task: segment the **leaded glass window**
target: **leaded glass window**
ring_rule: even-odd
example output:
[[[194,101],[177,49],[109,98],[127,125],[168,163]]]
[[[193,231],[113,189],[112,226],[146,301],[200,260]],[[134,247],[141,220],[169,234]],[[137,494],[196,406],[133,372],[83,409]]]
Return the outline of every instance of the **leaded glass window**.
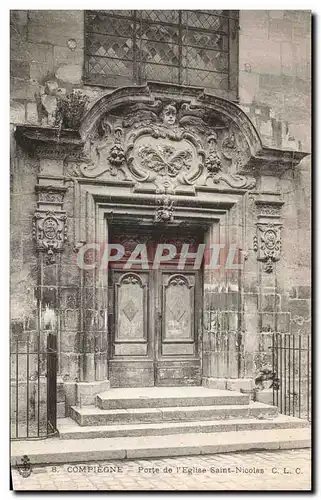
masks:
[[[212,10],[203,11],[153,10],[132,11],[128,10],[97,10],[85,12],[85,83],[110,87],[138,84],[142,84],[149,80],[197,86],[224,91],[232,98],[236,96],[238,62],[237,58],[238,48],[238,11]]]

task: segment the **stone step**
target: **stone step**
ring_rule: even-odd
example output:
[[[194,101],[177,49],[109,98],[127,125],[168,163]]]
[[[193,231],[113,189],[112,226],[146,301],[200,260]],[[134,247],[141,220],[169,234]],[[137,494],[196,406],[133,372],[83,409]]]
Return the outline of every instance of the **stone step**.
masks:
[[[250,405],[229,405],[207,406],[173,407],[147,408],[114,409],[110,410],[103,410],[94,406],[74,407],[70,407],[70,417],[76,421],[81,426],[108,425],[117,424],[144,423],[170,422],[177,421],[189,421],[208,420],[250,418],[265,418],[277,416],[278,410],[276,406],[271,406],[256,402],[250,402]]]
[[[234,391],[208,389],[204,387],[150,387],[148,388],[131,388],[111,389],[100,394],[96,398],[96,405],[102,409],[118,409],[166,407],[208,406],[225,405],[231,404],[236,405],[249,404],[249,395]]]
[[[265,450],[307,448],[311,446],[310,428],[302,428],[304,429],[258,430],[227,432],[180,434],[165,436],[130,437],[122,438],[74,439],[64,440],[57,438],[35,441],[12,441],[11,446],[11,465],[21,464],[21,457],[26,454],[30,460],[31,465],[42,464],[59,464],[92,462],[119,459],[129,459],[196,455],[253,450]]]
[[[221,420],[186,422],[175,422],[135,424],[112,425],[98,426],[79,426],[75,421],[70,418],[59,419],[57,424],[59,433],[61,439],[85,439],[125,437],[144,436],[153,436],[192,433],[207,433],[275,429],[302,428],[309,426],[308,422],[302,419],[295,418],[284,415],[279,415],[272,419],[243,419]]]

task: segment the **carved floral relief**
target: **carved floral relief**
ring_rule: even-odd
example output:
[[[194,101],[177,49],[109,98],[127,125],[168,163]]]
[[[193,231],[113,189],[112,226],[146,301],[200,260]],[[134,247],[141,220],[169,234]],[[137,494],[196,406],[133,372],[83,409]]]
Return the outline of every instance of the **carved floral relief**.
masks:
[[[183,102],[171,101],[164,98],[130,104],[118,111],[105,115],[87,139],[85,162],[69,162],[66,174],[92,178],[113,178],[121,180],[132,180],[138,184],[145,183],[153,184],[156,190],[162,190],[167,184],[174,192],[180,186],[196,186],[220,184],[236,188],[253,188],[256,182],[238,173],[249,154],[248,147],[244,145],[235,126],[226,119],[212,114],[205,106]]]

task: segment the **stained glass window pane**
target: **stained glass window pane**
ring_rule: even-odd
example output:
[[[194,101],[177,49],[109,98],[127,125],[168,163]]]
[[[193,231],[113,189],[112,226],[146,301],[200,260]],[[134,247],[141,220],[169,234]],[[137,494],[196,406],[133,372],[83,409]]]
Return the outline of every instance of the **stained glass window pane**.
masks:
[[[173,26],[154,24],[149,24],[143,21],[140,25],[140,29],[139,38],[143,40],[148,40],[161,42],[162,41],[166,43],[173,43],[180,44],[180,38],[179,31],[177,27]]]
[[[87,18],[86,29],[87,33],[89,32],[114,35],[118,36],[131,37],[133,36],[133,31],[135,27],[133,19],[128,19],[113,17],[105,15],[100,15],[90,14]]]
[[[104,36],[98,35],[92,39],[90,36],[87,45],[87,53],[92,56],[109,57],[119,59],[126,59],[133,60],[133,43],[132,39],[118,37]]]
[[[202,11],[184,11],[183,14],[183,23],[191,27],[198,28],[215,32],[215,31],[228,33],[228,19],[224,16],[219,16],[215,15],[217,11],[212,11],[212,14]]]
[[[228,36],[222,34],[206,32],[198,30],[187,29],[189,30],[184,30],[183,37],[183,45],[211,49],[215,50],[228,51]]]
[[[143,19],[147,19],[151,21],[165,23],[171,23],[178,24],[179,22],[179,11],[171,10],[170,11],[164,10],[157,11],[153,10],[144,10],[140,11],[137,12],[140,12]]]
[[[132,84],[142,84],[149,80],[200,86],[210,89],[218,89],[236,93],[237,83],[237,76],[238,11],[210,10],[194,11],[162,10],[85,11],[85,83],[112,86],[110,87]]]
[[[203,71],[191,69],[187,70],[186,84],[196,86],[213,89],[218,88],[216,89],[228,90],[228,75],[226,74],[224,75],[219,73],[215,73],[211,71]]]
[[[178,67],[161,65],[151,64],[142,64],[142,76],[145,81],[149,80],[152,81],[160,81],[172,83],[178,83],[179,71]]]

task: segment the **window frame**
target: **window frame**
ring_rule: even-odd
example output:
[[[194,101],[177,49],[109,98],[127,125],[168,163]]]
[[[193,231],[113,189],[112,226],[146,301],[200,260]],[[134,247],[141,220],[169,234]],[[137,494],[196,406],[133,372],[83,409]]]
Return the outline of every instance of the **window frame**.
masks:
[[[144,65],[149,64],[157,66],[158,63],[152,62],[142,61],[141,57],[142,51],[138,44],[137,29],[144,23],[151,25],[177,26],[179,35],[177,44],[179,57],[179,61],[178,65],[161,63],[160,65],[177,68],[178,74],[177,81],[161,80],[162,83],[177,84],[187,86],[194,86],[204,88],[208,91],[237,102],[238,98],[239,42],[239,11],[233,11],[229,10],[219,11],[211,10],[207,11],[201,10],[177,10],[178,14],[178,23],[153,20],[142,18],[142,12],[147,12],[143,10],[131,10],[131,16],[121,15],[114,14],[118,11],[90,10],[84,11],[84,63],[83,80],[85,85],[109,88],[115,88],[123,86],[137,86],[145,84],[149,80],[161,81],[156,78],[144,78],[143,73]],[[134,28],[132,37],[133,43],[133,58],[127,60],[132,62],[133,68],[132,75],[123,76],[112,74],[106,74],[99,77],[98,74],[90,73],[88,68],[89,60],[93,55],[88,53],[88,45],[87,40],[91,34],[95,34],[99,36],[114,36],[116,35],[105,33],[97,33],[89,31],[87,16],[91,13],[97,13],[95,12],[108,16],[107,12],[113,12],[109,17],[120,19],[126,19],[134,23]],[[220,75],[227,74],[227,89],[203,85],[198,85],[188,82],[188,77],[184,77],[184,71],[187,76],[189,71],[206,71],[199,68],[193,68],[183,64],[183,51],[193,47],[202,51],[201,47],[191,45],[183,42],[183,33],[184,27],[187,33],[189,29],[196,32],[203,32],[216,33],[227,37],[227,50],[208,48],[205,47],[202,49],[223,54],[227,53],[227,71],[210,70],[210,73],[216,73]],[[217,13],[217,17],[224,17],[228,23],[228,27],[226,32],[215,31],[208,28],[201,28],[190,26],[182,21],[183,15],[190,12],[195,12],[212,14],[216,12],[225,12],[224,16]],[[234,23],[234,29],[231,28],[231,23]],[[112,60],[111,56],[105,59]],[[125,60],[120,58],[114,59]]]

